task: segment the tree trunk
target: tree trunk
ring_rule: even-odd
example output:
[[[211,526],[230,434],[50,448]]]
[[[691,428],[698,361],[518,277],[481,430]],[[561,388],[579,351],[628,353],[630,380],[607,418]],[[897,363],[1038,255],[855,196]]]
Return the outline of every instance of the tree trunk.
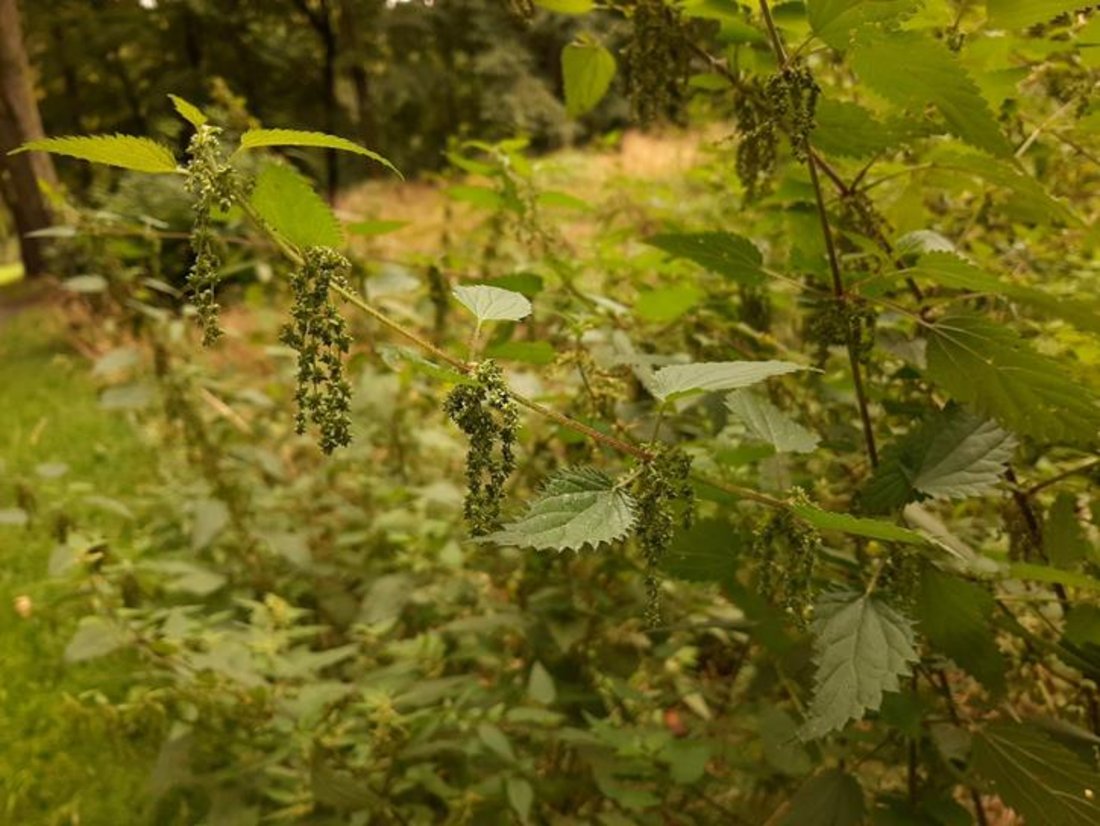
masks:
[[[25,153],[8,157],[7,152],[25,142],[43,137],[44,133],[34,94],[29,64],[24,44],[17,0],[0,0],[0,174],[3,180],[2,195],[11,213],[19,236],[22,260],[27,277],[42,274],[45,269],[42,240],[25,237],[27,233],[50,226],[51,218],[48,202],[38,185],[39,181],[54,187],[57,181],[52,163],[45,153]]]

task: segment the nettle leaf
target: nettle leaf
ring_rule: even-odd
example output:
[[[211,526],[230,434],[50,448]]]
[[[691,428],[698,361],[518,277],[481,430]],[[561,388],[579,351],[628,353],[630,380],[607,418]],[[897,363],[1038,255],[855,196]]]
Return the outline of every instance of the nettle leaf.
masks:
[[[668,323],[677,319],[696,306],[706,298],[706,293],[698,287],[688,284],[660,288],[641,293],[634,305],[635,314],[642,320],[661,323]]]
[[[928,281],[944,287],[1007,297],[1034,308],[1044,315],[1065,320],[1086,331],[1100,333],[1100,305],[1093,301],[1086,301],[1069,296],[1062,296],[1005,281],[980,269],[976,266],[949,252],[932,252],[923,255],[916,266],[895,273],[898,278],[910,277],[919,282]]]
[[[81,662],[104,656],[122,647],[127,644],[127,637],[120,627],[106,618],[95,616],[86,616],[80,620],[77,630],[67,644],[62,657],[67,662]]]
[[[1043,527],[1043,547],[1049,555],[1052,565],[1063,568],[1070,568],[1085,560],[1090,553],[1091,545],[1077,516],[1076,499],[1071,493],[1059,493],[1049,511]]]
[[[452,292],[456,299],[475,315],[479,323],[487,321],[519,321],[532,313],[532,304],[525,296],[517,292],[487,285],[456,286]]]
[[[988,22],[992,27],[1011,29],[1019,29],[1028,27],[1034,24],[1046,22],[1059,15],[1084,8],[1089,5],[1079,0],[986,0]]]
[[[170,93],[168,96],[178,114],[185,120],[193,126],[197,128],[207,123],[208,119],[204,113],[198,107],[179,96]]]
[[[1025,819],[1028,826],[1093,826],[1100,822],[1100,803],[1094,794],[1100,787],[1100,774],[1071,751],[1034,726],[1016,723],[998,723],[984,727],[974,735],[970,766],[972,770],[987,781],[995,793],[1009,806]]]
[[[953,660],[994,693],[1002,693],[1005,687],[1006,661],[996,645],[992,622],[997,607],[992,594],[978,585],[927,566],[922,573],[916,606],[916,613],[921,632],[935,649]]]
[[[779,826],[859,826],[865,822],[865,806],[863,792],[857,778],[840,769],[829,769],[813,776],[803,783],[790,801],[790,807]]]
[[[749,240],[736,234],[725,232],[702,232],[698,233],[671,233],[654,235],[645,240],[646,244],[660,249],[674,257],[688,259],[711,271],[729,278],[735,282],[751,286],[764,283],[767,277],[762,268],[763,258],[758,248]]]
[[[385,157],[354,142],[344,138],[323,133],[310,131],[287,129],[251,129],[242,134],[238,152],[264,147],[282,147],[289,146],[323,148],[344,151],[363,156],[382,164],[400,177],[403,177],[399,170]]]
[[[650,390],[662,401],[694,394],[737,389],[753,385],[771,377],[809,369],[791,362],[769,360],[764,361],[701,362],[683,365],[673,365],[661,368],[654,372]]]
[[[883,452],[882,460],[861,494],[862,506],[873,512],[888,511],[925,496],[942,499],[961,498],[983,494],[998,483],[1005,465],[1011,458],[1016,445],[1015,439],[994,422],[977,416],[956,405],[950,405]]]
[[[264,166],[258,177],[250,198],[251,204],[267,224],[287,240],[300,247],[320,246],[329,247],[341,247],[344,241],[341,227],[329,207],[315,191],[311,183],[291,166],[279,163],[271,163]]]
[[[566,106],[569,115],[575,117],[590,111],[601,101],[609,89],[616,72],[616,62],[611,52],[601,45],[594,43],[570,43],[563,48],[561,58]]]
[[[933,430],[925,434],[929,439],[923,460],[911,483],[915,489],[933,498],[962,498],[981,494],[997,484],[1016,447],[1016,439],[992,421],[980,418],[960,408],[950,408],[938,416]]]
[[[855,516],[828,511],[806,504],[793,504],[790,509],[794,514],[807,523],[821,530],[830,530],[877,540],[915,545],[927,545],[926,539],[919,533],[883,520]]]
[[[823,99],[818,102],[815,112],[815,125],[813,133],[813,145],[826,153],[858,158],[871,157],[891,147],[895,141],[895,135],[887,126],[876,119],[869,110],[855,103]]]
[[[916,32],[905,31],[871,39],[855,48],[852,59],[853,66],[863,82],[887,99],[905,107],[918,108],[931,104],[937,108],[953,133],[972,145],[998,156],[1011,157],[1012,149],[1000,130],[992,111],[973,80],[962,65],[944,44]]]
[[[739,390],[726,395],[725,403],[730,412],[740,420],[751,434],[775,447],[777,452],[809,453],[815,450],[819,442],[819,437],[795,421],[766,399],[751,391]]]
[[[114,135],[79,136],[45,138],[28,142],[8,153],[12,155],[28,151],[41,151],[80,159],[85,161],[149,173],[172,173],[180,171],[176,158],[168,148],[148,138],[118,134]]]
[[[900,690],[900,678],[910,673],[910,664],[918,661],[914,634],[909,620],[881,601],[868,595],[849,592],[835,592],[822,596],[815,607],[814,642],[816,670],[814,695],[808,710],[808,718],[798,735],[805,740],[813,739],[842,728],[851,720],[861,719],[866,710],[877,710],[881,705],[884,693]]]
[[[1100,409],[1094,392],[1064,371],[1056,360],[1036,352],[1010,328],[974,315],[958,315],[943,318],[929,328],[927,352],[927,375],[956,399],[971,404],[982,415],[993,417],[1010,430],[1045,440],[1090,443],[1096,441],[1100,427]]]
[[[582,467],[565,469],[555,473],[522,518],[479,540],[500,545],[559,550],[579,550],[589,545],[593,548],[622,539],[632,529],[635,519],[635,502],[627,491],[616,487],[614,480],[594,468]]]
[[[717,519],[699,519],[689,528],[676,533],[668,550],[661,560],[661,567],[668,575],[688,581],[726,584],[731,583],[736,573],[738,557],[745,540],[730,523]]]
[[[920,6],[919,0],[828,0],[808,0],[807,8],[810,25],[816,35],[829,45],[839,50],[845,48],[857,30],[870,24],[894,22],[910,14]]]

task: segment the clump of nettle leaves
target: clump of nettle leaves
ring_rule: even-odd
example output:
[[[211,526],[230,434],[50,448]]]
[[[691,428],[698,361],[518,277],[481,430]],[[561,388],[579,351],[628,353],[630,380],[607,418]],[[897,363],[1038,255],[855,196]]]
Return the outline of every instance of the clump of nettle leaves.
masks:
[[[754,503],[767,509],[750,542],[760,595],[793,624],[812,631],[817,679],[798,736],[817,739],[883,708],[884,697],[925,678],[943,702],[932,738],[957,738],[932,754],[921,726],[898,726],[909,745],[911,797],[916,794],[918,760],[947,765],[948,784],[967,790],[980,820],[985,820],[979,791],[990,786],[1035,824],[1100,823],[1093,791],[1094,766],[1037,726],[988,714],[966,719],[944,674],[945,657],[953,659],[996,696],[1004,690],[1006,664],[996,645],[999,631],[1082,668],[1074,687],[1096,703],[1095,668],[1068,644],[1022,626],[989,585],[997,580],[1047,582],[1071,618],[1078,615],[1065,589],[1100,585],[1079,571],[1033,562],[998,564],[961,545],[926,509],[911,512],[908,526],[880,517],[924,500],[957,500],[987,491],[1004,478],[1020,437],[1090,447],[1100,431],[1100,409],[1094,392],[1011,328],[975,311],[929,311],[921,286],[998,295],[1096,331],[1095,312],[998,278],[948,250],[921,248],[917,262],[892,248],[870,196],[828,164],[812,141],[821,115],[819,82],[807,62],[788,54],[766,1],[760,7],[776,69],[753,76],[739,75],[706,54],[717,79],[729,81],[743,134],[735,167],[750,200],[771,188],[778,156],[786,150],[807,177],[828,267],[824,284],[806,285],[806,336],[820,345],[819,365],[833,346],[845,353],[869,478],[860,486],[860,515],[821,508],[801,489],[781,498],[698,472],[685,446],[660,437],[662,417],[704,397],[721,393],[728,413],[781,452],[810,453],[819,438],[753,388],[781,375],[813,375],[810,360],[709,361],[631,367],[654,407],[656,426],[649,440],[637,441],[568,416],[516,391],[497,362],[480,356],[483,325],[524,320],[534,309],[525,295],[483,283],[458,286],[452,296],[472,314],[470,351],[457,356],[378,308],[353,286],[338,223],[311,185],[289,165],[269,159],[252,179],[237,159],[268,147],[302,146],[349,152],[391,166],[371,150],[332,135],[285,129],[250,129],[229,154],[219,128],[188,102],[173,97],[177,111],[195,130],[184,164],[154,140],[129,136],[54,137],[23,146],[144,172],[183,175],[195,201],[190,296],[208,345],[219,339],[217,295],[220,267],[216,215],[238,208],[290,261],[293,306],[281,340],[298,352],[298,428],[315,427],[326,453],[349,443],[349,389],[343,364],[352,342],[340,306],[350,305],[421,351],[420,369],[451,384],[441,409],[469,439],[465,517],[477,542],[569,552],[632,540],[642,559],[650,623],[661,623],[661,570],[677,531],[691,525],[700,491],[719,501]],[[991,156],[981,161],[954,160],[982,173],[1011,153],[991,111],[946,45],[918,33],[882,31],[860,47],[853,58],[884,97],[904,107],[932,103],[951,131]],[[876,319],[885,312],[917,329],[922,377],[942,394],[919,426],[880,452],[868,389]],[[571,466],[553,472],[519,518],[506,522],[502,503],[517,461],[520,412],[531,412],[623,456],[624,467]],[[690,26],[672,6],[647,0],[613,6],[632,17],[639,43],[656,43],[666,69],[654,72],[636,46],[630,57],[635,108],[645,115],[677,108],[693,51]],[[726,276],[750,292],[773,277],[796,287],[799,280],[773,271],[753,241],[729,231],[652,235],[648,245]],[[616,64],[607,49],[583,37],[563,54],[567,106],[576,114],[592,108],[609,86]],[[818,817],[820,806],[848,813],[829,822],[859,822],[864,813],[859,783],[841,764],[809,780],[791,810]],[[839,234],[825,196],[826,186],[836,188],[846,230],[858,232],[899,266],[854,282],[842,269]],[[834,147],[872,122],[869,114],[832,103],[826,111]],[[834,4],[811,4],[811,21],[827,44],[848,17]],[[931,128],[905,116],[890,134],[921,137]],[[718,560],[702,555],[680,563],[721,569],[717,582],[732,576]],[[1030,525],[1035,517],[1026,492],[1017,491],[1017,504]],[[855,545],[854,560],[833,550],[831,536]],[[1006,164],[999,180],[1018,184],[1019,173]],[[922,657],[918,628],[931,653]]]

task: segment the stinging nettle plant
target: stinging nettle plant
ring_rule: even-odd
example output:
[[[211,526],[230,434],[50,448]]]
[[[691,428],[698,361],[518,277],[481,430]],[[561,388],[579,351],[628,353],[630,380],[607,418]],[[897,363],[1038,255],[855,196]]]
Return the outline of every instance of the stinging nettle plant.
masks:
[[[1050,541],[1083,532],[1074,498],[1059,498],[1042,523],[1037,496],[1046,488],[1095,467],[1100,415],[1094,378],[1085,380],[975,298],[987,297],[1093,336],[1100,330],[1096,301],[1060,299],[990,269],[931,229],[895,235],[878,193],[906,164],[869,182],[876,161],[900,150],[928,153],[929,165],[1012,192],[1017,215],[1037,208],[1045,225],[1081,228],[1081,217],[1043,189],[1021,160],[1030,143],[1015,148],[961,58],[963,6],[953,24],[923,23],[915,3],[807,2],[802,45],[794,45],[767,0],[747,12],[649,0],[595,4],[535,0],[550,11],[623,16],[633,32],[623,60],[634,110],[643,119],[681,116],[694,68],[727,93],[740,140],[731,162],[745,209],[773,210],[801,233],[785,267],[748,237],[728,231],[661,232],[643,241],[665,263],[719,276],[737,287],[743,309],[775,283],[794,292],[808,355],[778,349],[765,311],[744,319],[773,358],[655,362],[650,354],[619,354],[652,415],[648,438],[567,415],[517,391],[496,359],[482,357],[488,327],[524,322],[538,307],[519,292],[485,284],[458,285],[451,294],[473,317],[469,350],[460,357],[377,307],[354,286],[336,219],[304,178],[288,165],[268,161],[253,181],[234,159],[268,147],[303,146],[351,152],[388,165],[384,158],[340,137],[294,130],[252,129],[228,155],[220,133],[195,106],[173,97],[177,112],[196,129],[183,166],[165,147],[140,136],[50,138],[22,146],[149,173],[183,174],[195,205],[189,290],[208,345],[218,340],[217,293],[220,266],[216,215],[238,207],[289,261],[293,307],[281,340],[298,352],[297,427],[315,426],[325,453],[349,443],[351,392],[343,364],[354,342],[339,307],[345,303],[420,350],[429,363],[408,363],[453,384],[440,408],[467,438],[465,519],[478,543],[577,552],[633,538],[640,556],[649,625],[659,633],[664,572],[686,571],[741,598],[753,624],[810,631],[814,673],[812,696],[804,703],[777,664],[780,682],[802,721],[787,740],[817,741],[862,719],[888,730],[877,748],[896,748],[905,769],[905,794],[882,799],[903,822],[960,823],[958,796],[980,823],[989,823],[983,794],[993,792],[1035,824],[1100,823],[1094,748],[1099,731],[1069,733],[999,711],[1008,666],[999,645],[1056,677],[1076,701],[1096,709],[1099,667],[1082,646],[1090,635],[1071,623],[1096,611],[1088,596],[1100,589],[1095,551],[1065,558]],[[789,483],[786,497],[747,487],[709,454],[718,450],[702,433],[716,414],[781,455],[815,458],[825,447],[848,456],[812,466],[825,480],[806,489]],[[506,487],[519,466],[521,409],[620,457],[557,468],[520,515],[507,521]],[[860,823],[866,814],[858,767],[872,756],[842,742],[820,746],[824,769],[806,780],[781,823],[807,822],[824,809],[831,823]],[[619,62],[588,33],[562,53],[566,105],[573,116],[592,110],[610,89]],[[998,560],[958,538],[939,516],[1000,488],[1006,495],[1006,536],[1028,550]],[[694,533],[697,510],[733,510],[740,501],[768,509],[752,517],[744,572]],[[716,15],[734,31],[750,26],[754,72],[705,49],[701,22]],[[793,413],[804,399],[782,376],[821,396],[841,394],[845,411],[811,430]],[[1022,487],[1012,467],[1025,456],[1082,457],[1083,463],[1059,465],[1048,481]],[[1049,15],[1032,18],[1022,4],[990,4],[991,14],[1008,30],[1043,22],[1075,7],[1051,2]],[[1014,588],[1041,594],[1060,613],[1040,627],[1008,598]],[[973,678],[982,699],[964,703],[949,678],[953,663]],[[873,109],[842,94],[853,83],[877,99]],[[1011,218],[991,228],[1011,240]]]

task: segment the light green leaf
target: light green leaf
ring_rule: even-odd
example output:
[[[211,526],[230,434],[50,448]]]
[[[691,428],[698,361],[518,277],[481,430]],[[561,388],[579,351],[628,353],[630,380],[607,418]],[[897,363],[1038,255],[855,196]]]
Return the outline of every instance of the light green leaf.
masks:
[[[516,762],[516,757],[510,741],[501,729],[490,723],[481,723],[477,729],[478,739],[491,751],[508,762]]]
[[[778,826],[861,826],[865,821],[865,806],[862,788],[856,778],[840,769],[829,769],[811,777],[800,787],[791,800],[789,809]]]
[[[760,382],[768,378],[808,369],[804,366],[789,362],[769,360],[764,361],[701,362],[683,365],[671,365],[654,371],[651,390],[658,399],[665,400],[699,393],[714,392],[744,388]]]
[[[750,433],[760,439],[773,445],[777,452],[809,453],[815,450],[820,439],[814,434],[792,419],[764,398],[750,391],[739,390],[731,393],[726,397],[726,406],[736,417],[742,421]]]
[[[519,321],[532,313],[532,303],[523,295],[513,291],[485,285],[456,286],[452,292],[456,299],[475,315],[479,323],[486,321]]]
[[[570,43],[563,48],[561,58],[566,106],[569,115],[575,117],[589,112],[600,102],[607,92],[616,72],[616,62],[612,54],[603,46],[595,43]]]
[[[339,223],[328,206],[315,191],[309,181],[288,164],[271,163],[263,166],[251,195],[251,204],[268,225],[287,240],[302,248],[314,246],[333,247],[343,246],[343,237]]]
[[[996,794],[1026,820],[1027,826],[1094,826],[1100,822],[1100,806],[1094,793],[1100,788],[1100,774],[1071,751],[1060,745],[1039,729],[1025,724],[1005,722],[988,725],[974,735],[970,768],[987,781]]]
[[[554,474],[523,517],[480,540],[501,545],[560,550],[581,549],[589,545],[594,548],[623,538],[634,525],[634,502],[629,493],[616,487],[612,479],[593,468],[567,468]]]
[[[148,138],[116,134],[112,135],[77,136],[40,139],[28,142],[8,153],[13,154],[29,151],[42,151],[107,165],[148,173],[171,173],[180,171],[176,158],[168,148]]]
[[[530,783],[522,777],[510,776],[505,781],[506,794],[510,805],[522,824],[527,824],[530,820],[530,814],[534,799],[534,792]]]
[[[931,103],[937,108],[954,134],[976,147],[998,156],[1009,157],[1012,153],[1011,147],[1001,132],[990,108],[966,70],[944,44],[916,32],[906,31],[871,39],[854,49],[852,64],[862,81],[884,97],[904,107],[919,109]]]
[[[980,586],[928,566],[922,572],[916,607],[916,614],[921,632],[938,651],[949,657],[980,681],[992,692],[1001,693],[1005,686],[1006,661],[997,647],[992,625],[996,604],[992,594]]]
[[[1033,563],[1013,563],[1006,566],[1006,576],[1010,579],[1058,584],[1094,591],[1100,591],[1100,580],[1080,573]]]
[[[926,540],[918,533],[883,520],[860,517],[828,511],[806,504],[796,504],[791,506],[791,511],[802,520],[821,530],[830,530],[883,541],[896,542],[904,544],[921,545],[927,544]]]
[[[702,232],[698,233],[674,233],[654,235],[645,240],[646,244],[662,250],[674,257],[688,259],[711,271],[729,278],[736,282],[748,285],[758,285],[763,283],[767,277],[762,268],[763,256],[754,244],[744,237],[729,232]]]
[[[105,656],[126,644],[126,637],[120,628],[106,619],[98,616],[89,616],[82,618],[75,633],[66,646],[63,657],[66,662],[81,662]]]
[[[1059,568],[1071,568],[1088,557],[1090,550],[1090,543],[1077,516],[1076,499],[1072,494],[1064,492],[1058,495],[1050,509],[1043,527],[1043,546],[1049,556],[1051,563]]]
[[[584,14],[590,11],[594,8],[594,0],[534,0],[536,5],[549,11],[559,13],[577,15]]]
[[[399,177],[403,177],[399,170],[385,157],[345,138],[318,132],[288,129],[250,129],[242,135],[238,152],[264,147],[290,146],[323,148],[344,151],[366,157],[379,163],[392,171]]]
[[[557,351],[551,343],[544,341],[509,341],[489,346],[485,351],[485,355],[490,358],[523,362],[533,364],[544,365],[552,363],[557,356]]]
[[[179,96],[170,93],[168,96],[177,112],[181,117],[193,126],[197,128],[207,123],[208,120],[205,114],[196,106]]]
[[[866,710],[877,710],[881,705],[884,693],[899,691],[901,677],[910,674],[910,664],[918,660],[910,621],[887,605],[866,594],[833,593],[822,596],[815,607],[814,642],[816,672],[814,693],[800,737],[805,740],[816,738],[844,727],[847,721],[861,719]]]
[[[894,136],[891,131],[874,117],[870,111],[855,103],[823,99],[818,102],[815,112],[815,127],[812,134],[814,146],[826,153],[858,158],[871,157],[889,148],[894,142]]]
[[[699,304],[706,296],[702,290],[692,285],[684,284],[650,290],[640,294],[634,306],[635,314],[642,320],[660,323],[667,323],[675,320]]]
[[[1078,0],[986,0],[987,15],[989,24],[997,28],[1016,29],[1025,28],[1037,23],[1042,23],[1062,14],[1087,7],[1088,3]]]
[[[816,35],[833,48],[843,50],[857,30],[869,24],[894,22],[911,13],[920,5],[919,0],[808,0],[808,15],[811,26]]]
[[[1010,430],[1045,440],[1087,443],[1096,441],[1100,427],[1100,410],[1095,395],[1082,383],[1064,372],[1058,362],[1035,351],[1010,328],[978,316],[957,315],[944,318],[928,328],[927,371],[929,377],[958,400],[972,405],[981,415],[993,417]]]
[[[898,278],[910,277],[919,282],[928,281],[944,287],[1006,297],[1034,308],[1044,315],[1065,320],[1086,331],[1100,333],[1100,306],[1094,301],[1088,301],[1070,296],[1060,296],[1047,291],[1024,286],[1003,280],[982,270],[961,258],[948,252],[933,252],[923,255],[916,266],[896,272]]]
[[[527,692],[529,697],[536,702],[546,705],[552,704],[557,696],[553,678],[540,662],[536,661],[532,666],[528,680]]]

